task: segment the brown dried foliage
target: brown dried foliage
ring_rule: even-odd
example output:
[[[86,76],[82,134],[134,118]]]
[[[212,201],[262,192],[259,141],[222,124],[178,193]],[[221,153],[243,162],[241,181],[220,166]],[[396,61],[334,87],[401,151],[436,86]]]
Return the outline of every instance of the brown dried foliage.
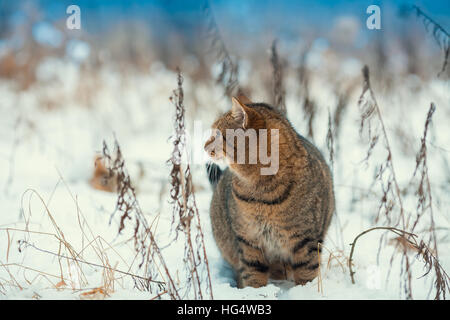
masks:
[[[371,153],[380,138],[384,141],[384,146],[387,153],[386,160],[379,165],[372,186],[377,183],[381,186],[382,192],[376,222],[378,222],[382,212],[388,226],[394,221],[394,227],[376,227],[365,231],[358,235],[352,244],[352,249],[349,264],[352,281],[354,281],[351,265],[354,246],[359,237],[373,230],[382,229],[394,232],[404,240],[396,242],[396,247],[401,246],[402,251],[400,273],[403,279],[401,285],[407,298],[412,300],[412,272],[408,254],[409,248],[413,247],[418,252],[417,257],[421,257],[425,263],[426,275],[434,268],[434,287],[436,292],[435,299],[445,298],[450,278],[442,267],[439,262],[432,206],[432,199],[430,183],[428,175],[426,139],[428,130],[435,108],[433,102],[428,112],[423,136],[421,140],[421,147],[416,159],[416,168],[413,175],[413,179],[418,171],[422,172],[420,178],[416,194],[418,198],[417,213],[415,221],[410,226],[411,214],[407,214],[403,206],[403,194],[396,177],[390,144],[380,109],[370,84],[369,70],[366,65],[363,69],[363,91],[358,102],[361,113],[360,133],[367,129],[370,143],[365,161],[369,160]],[[428,209],[429,213],[430,223],[430,235],[427,243],[423,240],[417,241],[416,236],[413,232],[419,221]],[[385,235],[380,240],[379,252],[381,249],[381,243]],[[402,230],[396,228],[401,222]],[[391,266],[394,258],[395,252],[391,258]],[[398,213],[397,217],[392,217],[394,213]]]
[[[175,135],[172,139],[174,147],[171,158],[167,161],[172,167],[170,175],[171,183],[170,195],[173,208],[172,225],[175,229],[176,234],[175,239],[178,238],[178,233],[182,231],[185,241],[184,260],[187,276],[185,291],[183,298],[205,299],[207,294],[212,299],[213,297],[211,279],[201,223],[199,212],[197,207],[193,190],[193,184],[190,166],[188,162],[184,170],[181,162],[185,143],[185,129],[184,118],[185,114],[183,85],[183,79],[180,71],[178,69],[178,77],[177,88],[170,99],[175,108],[175,119],[174,123]],[[193,296],[189,295],[192,288]]]
[[[273,70],[273,98],[274,106],[285,115],[287,113],[285,101],[285,92],[283,82],[283,66],[278,55],[276,44],[278,43],[274,40],[271,47],[271,55],[270,59]]]
[[[450,278],[440,264],[436,254],[428,247],[424,241],[417,242],[417,235],[406,231],[391,227],[375,227],[364,231],[355,237],[355,238],[351,244],[351,250],[348,264],[352,283],[355,283],[354,273],[352,266],[354,250],[357,242],[360,237],[375,230],[386,230],[395,233],[398,237],[395,239],[402,239],[397,241],[397,242],[402,244],[403,250],[412,249],[417,252],[416,257],[422,258],[424,262],[426,270],[422,277],[426,276],[434,267],[436,275],[434,283],[436,291],[435,300],[446,299],[446,293],[448,290],[450,282]],[[408,298],[412,299],[411,284],[412,276],[410,272],[410,264],[405,253],[402,257],[404,260],[407,267],[404,280],[406,284],[404,287],[406,291],[405,292]],[[402,268],[401,273],[403,274],[404,270]]]
[[[220,31],[213,14],[209,1],[205,0],[203,7],[203,11],[206,19],[206,25],[207,36],[210,40],[210,50],[215,53],[216,58],[221,65],[221,70],[215,81],[224,87],[224,94],[230,98],[236,91],[239,91],[238,74],[238,65],[231,57],[229,53],[222,37]]]
[[[169,271],[159,246],[156,241],[153,232],[150,228],[144,215],[139,205],[134,188],[132,185],[130,176],[126,168],[124,159],[118,142],[115,139],[115,155],[112,156],[106,143],[103,143],[103,156],[107,167],[111,176],[115,175],[117,178],[117,190],[118,196],[115,210],[111,216],[111,220],[117,212],[121,213],[118,233],[120,234],[125,228],[127,220],[135,220],[133,237],[136,255],[141,257],[141,261],[139,264],[139,270],[143,267],[144,277],[146,280],[134,278],[136,286],[140,289],[144,289],[157,294],[166,289],[172,299],[180,299],[177,288]],[[155,287],[155,281],[165,282],[164,286],[158,283]],[[159,266],[162,266],[164,274],[159,273]]]
[[[442,67],[438,75],[439,76],[445,71],[448,64],[450,49],[449,42],[450,44],[450,35],[445,29],[426,14],[418,7],[414,5],[413,9],[415,12],[417,17],[422,20],[423,23],[427,32],[431,32],[432,35],[439,46],[444,52],[444,59]]]
[[[353,86],[342,92],[338,91],[340,90],[336,90],[336,94],[338,98],[337,106],[336,106],[333,117],[333,120],[334,134],[337,142],[340,135],[340,130],[342,121],[345,111],[346,110],[350,99],[350,95],[353,89]]]
[[[387,134],[381,112],[370,84],[369,69],[365,65],[362,71],[363,75],[363,90],[359,99],[358,104],[361,113],[360,128],[360,134],[367,129],[368,137],[370,142],[365,161],[368,161],[381,136],[384,142],[384,146],[387,153],[385,161],[381,164],[378,167],[373,184],[379,182],[383,191],[383,195],[381,200],[379,213],[377,217],[377,222],[380,217],[381,209],[384,208],[384,215],[387,219],[387,223],[391,224],[391,212],[397,204],[399,208],[399,214],[394,225],[396,228],[401,222],[404,229],[405,227],[405,212],[401,194],[401,190],[397,181],[389,138]]]
[[[424,127],[424,132],[421,141],[421,146],[416,158],[416,167],[413,176],[414,178],[419,171],[420,177],[416,192],[418,199],[416,220],[414,222],[412,226],[412,231],[418,225],[419,221],[426,213],[428,210],[430,222],[428,242],[421,241],[420,246],[420,252],[425,252],[422,255],[426,264],[427,272],[424,274],[428,274],[434,267],[435,275],[434,285],[436,290],[435,299],[445,298],[449,285],[449,277],[439,264],[439,258],[437,245],[438,239],[437,241],[433,209],[433,203],[430,179],[428,174],[427,155],[427,134],[432,121],[432,117],[436,109],[435,103],[431,103],[427,115]],[[433,248],[433,254],[430,253],[429,247]]]
[[[328,112],[328,128],[327,132],[326,141],[327,147],[329,151],[329,158],[331,166],[332,172],[334,171],[334,139],[333,130],[332,126],[333,126],[331,118],[331,113],[329,109]]]
[[[299,79],[300,85],[300,94],[303,101],[302,108],[303,108],[304,116],[308,123],[308,130],[307,134],[312,140],[314,137],[313,126],[313,122],[316,114],[317,106],[315,102],[312,99],[309,92],[309,87],[310,73],[306,66],[306,59],[308,54],[308,50],[305,50],[302,55],[300,65],[298,72]]]

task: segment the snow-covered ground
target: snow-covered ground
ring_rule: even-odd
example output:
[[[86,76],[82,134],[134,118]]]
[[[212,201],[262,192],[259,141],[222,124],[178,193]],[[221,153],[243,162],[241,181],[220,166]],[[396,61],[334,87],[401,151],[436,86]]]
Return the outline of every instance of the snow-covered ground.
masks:
[[[139,168],[143,168],[144,176],[134,180],[140,205],[149,223],[155,223],[156,238],[172,274],[177,279],[184,279],[183,257],[184,244],[182,239],[168,246],[172,212],[168,194],[170,169],[166,162],[170,157],[174,109],[168,98],[176,87],[176,74],[156,62],[148,72],[124,75],[107,66],[92,74],[83,72],[76,63],[61,59],[50,59],[41,64],[37,71],[38,81],[26,90],[18,90],[11,81],[0,80],[0,299],[74,299],[104,296],[85,293],[96,288],[105,288],[110,299],[151,299],[156,294],[136,289],[132,278],[118,272],[107,274],[104,268],[59,258],[55,254],[69,255],[67,249],[61,247],[54,234],[62,235],[82,260],[127,272],[137,272],[131,225],[118,235],[119,215],[110,220],[118,195],[93,189],[89,183],[94,167],[94,156],[101,152],[103,139],[112,147],[115,133],[132,178],[138,176]],[[404,298],[400,285],[402,277],[400,271],[401,253],[395,256],[391,267],[390,260],[395,248],[387,241],[378,252],[382,231],[371,232],[360,239],[355,249],[354,262],[356,284],[352,285],[347,264],[351,242],[362,231],[376,225],[384,225],[383,220],[376,224],[375,217],[382,193],[379,185],[372,185],[376,165],[386,158],[385,148],[378,146],[367,165],[363,162],[369,145],[359,137],[359,114],[357,102],[362,87],[358,85],[351,97],[343,117],[334,166],[338,219],[334,217],[326,239],[322,256],[321,277],[304,286],[296,286],[288,282],[272,282],[264,288],[236,288],[232,272],[222,259],[212,236],[208,210],[211,194],[203,163],[192,163],[192,171],[211,272],[214,299],[395,299]],[[441,263],[446,270],[450,270],[449,208],[450,150],[450,97],[448,83],[437,80],[422,84],[419,79],[406,79],[394,95],[375,91],[392,145],[394,163],[399,182],[404,185],[411,179],[428,109],[432,100],[437,106],[428,140],[428,162]],[[192,132],[195,120],[206,130],[220,110],[226,110],[230,104],[223,96],[222,89],[212,84],[194,83],[185,75],[187,126]],[[312,77],[311,94],[319,106],[313,125],[315,142],[327,158],[326,138],[328,122],[328,107],[333,112],[337,102],[333,87],[318,77]],[[423,262],[411,252],[413,297],[417,299],[434,298],[430,292],[434,274],[419,278],[425,272]],[[296,90],[296,81],[293,77],[286,80],[288,116],[300,133],[305,134],[307,126]],[[405,205],[414,217],[417,200],[413,192],[405,197]],[[265,100],[269,95],[256,88],[252,96],[253,101]],[[358,79],[360,70],[358,66],[347,72],[346,76]],[[419,239],[427,238],[426,225],[417,228]],[[388,240],[395,236],[386,234]]]

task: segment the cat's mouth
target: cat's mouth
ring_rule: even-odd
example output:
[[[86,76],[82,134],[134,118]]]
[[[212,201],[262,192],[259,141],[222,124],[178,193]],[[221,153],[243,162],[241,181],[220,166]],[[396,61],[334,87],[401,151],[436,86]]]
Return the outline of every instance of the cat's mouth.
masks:
[[[208,150],[208,148],[205,148],[205,152],[207,153],[209,160],[210,161],[218,165],[227,165],[226,157],[220,152],[215,151],[217,150],[211,149],[213,150]]]
[[[204,150],[207,154],[211,161],[217,164],[218,163],[224,160],[224,157],[222,153],[219,149],[215,144],[217,138],[213,136],[206,141],[206,142],[204,146]]]
[[[205,150],[209,157],[211,161],[217,164],[223,164],[225,162],[225,158],[222,154],[218,154],[215,150]]]

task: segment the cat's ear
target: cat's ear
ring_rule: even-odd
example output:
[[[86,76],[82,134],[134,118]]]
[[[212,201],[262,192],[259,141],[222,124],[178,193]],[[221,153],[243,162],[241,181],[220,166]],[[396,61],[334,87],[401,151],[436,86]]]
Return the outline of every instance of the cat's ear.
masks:
[[[242,103],[245,104],[252,104],[253,102],[246,96],[241,92],[239,92],[238,95],[237,99]]]
[[[248,107],[237,98],[236,97],[232,97],[232,107],[231,111],[234,118],[242,124],[242,128],[246,129],[250,128],[255,121],[261,120],[261,116],[256,111],[249,107]]]

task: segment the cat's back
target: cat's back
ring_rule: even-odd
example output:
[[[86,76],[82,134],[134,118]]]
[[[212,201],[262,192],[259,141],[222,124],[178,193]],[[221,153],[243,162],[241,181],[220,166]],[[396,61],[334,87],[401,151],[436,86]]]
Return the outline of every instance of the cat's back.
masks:
[[[296,140],[296,144],[300,146],[300,148],[307,152],[307,154],[315,160],[319,161],[327,167],[328,165],[321,152],[313,143],[300,134],[296,130],[286,116],[277,109],[267,104],[263,103],[254,103],[249,105],[255,109],[259,112],[263,114],[266,119],[270,119],[271,122],[276,124],[289,133],[290,136],[295,140]],[[300,154],[297,156],[301,156]]]
[[[277,218],[281,216],[286,218],[290,221],[296,221],[306,225],[315,224],[315,228],[322,238],[330,222],[332,214],[335,209],[335,203],[332,174],[328,164],[320,150],[310,141],[297,132],[285,115],[281,113],[276,109],[266,104],[253,104],[252,106],[259,112],[265,115],[271,125],[280,128],[287,139],[287,143],[280,144],[280,154],[290,154],[288,162],[280,163],[279,174],[285,182],[285,185],[293,185],[286,199],[290,209],[283,209],[283,212],[271,216]],[[269,212],[277,211],[277,207],[273,208],[269,208]]]

